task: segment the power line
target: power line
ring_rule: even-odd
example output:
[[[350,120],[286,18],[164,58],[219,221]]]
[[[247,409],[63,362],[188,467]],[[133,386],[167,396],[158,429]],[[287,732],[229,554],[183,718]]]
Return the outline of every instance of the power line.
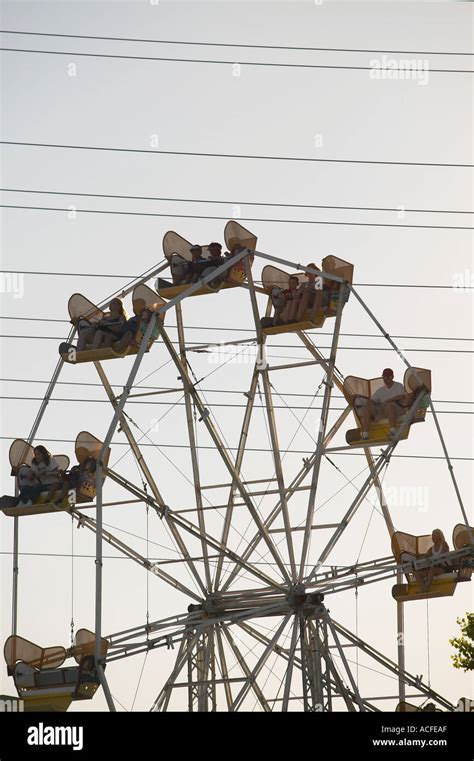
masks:
[[[0,29],[0,34],[18,34],[35,37],[58,37],[81,40],[105,40],[113,42],[131,42],[150,43],[154,45],[198,45],[202,47],[235,48],[245,48],[265,50],[299,50],[323,52],[350,53],[398,53],[406,55],[446,55],[453,56],[460,55],[465,56],[474,55],[474,53],[466,53],[457,51],[451,52],[445,50],[441,51],[431,50],[390,50],[367,48],[345,48],[309,47],[298,45],[260,45],[237,42],[205,42],[190,40],[155,40],[139,37],[115,37],[87,34],[61,34],[57,32],[38,32],[4,29]]]
[[[0,383],[3,382],[41,384],[48,385],[49,381],[25,378],[0,378]],[[102,389],[103,385],[99,383],[75,381],[61,381],[57,380],[55,385],[97,387]],[[246,393],[244,390],[220,389],[205,389],[206,393],[212,393],[242,395]],[[279,391],[277,396],[284,397],[291,397],[314,398],[314,394],[295,392],[283,392]],[[133,388],[143,391],[170,391],[168,387],[146,386],[139,384]],[[442,403],[451,404],[474,404],[474,400],[467,401],[457,400],[433,400],[433,403],[438,404]],[[337,399],[341,399],[346,398],[341,394],[332,394],[330,398]],[[112,388],[123,389],[123,386],[119,384],[110,384]],[[175,391],[181,393],[182,389],[180,388]]]
[[[88,273],[32,271],[2,269],[0,274],[19,274],[39,276],[55,276],[72,277],[103,278],[138,279],[138,276],[132,275],[104,274]],[[418,284],[370,283],[354,283],[354,287],[360,288],[363,287],[405,288],[430,289],[448,289],[453,291],[468,290],[473,290],[474,286],[465,286],[459,287],[451,285],[445,285],[435,284],[431,285],[425,284]],[[21,320],[38,319],[45,321],[69,322],[65,320],[49,320],[46,318],[25,318],[24,317],[0,317],[0,319],[16,319]],[[215,330],[231,330],[227,328],[214,327]],[[458,339],[461,340],[469,340],[467,339]]]
[[[331,163],[406,166],[441,167],[462,168],[473,168],[474,164],[463,164],[432,162],[407,162],[380,160],[342,159],[307,157],[274,156],[239,154],[225,154],[202,152],[159,150],[97,146],[40,143],[23,141],[13,141],[1,140],[0,144],[15,146],[50,148],[96,151],[161,155],[172,155],[221,158],[228,158],[258,160],[288,161],[318,163]]]
[[[52,402],[81,403],[97,403],[110,404],[109,399],[73,398],[60,398],[56,397],[49,400]],[[163,406],[184,407],[186,402],[172,402],[136,400],[127,401],[129,405],[144,405]],[[0,396],[0,400],[25,401],[43,401],[43,397],[19,396]],[[247,404],[208,402],[207,407],[213,408],[217,407],[245,409]],[[272,409],[280,409],[289,411],[296,410],[308,410],[308,406],[296,405],[282,405],[274,404]],[[436,410],[437,414],[450,414],[473,415],[474,411],[445,410]],[[332,407],[330,411],[344,411],[346,407]],[[253,405],[257,409],[266,409],[265,405]],[[320,410],[324,407],[313,406],[310,410]],[[279,393],[278,396],[283,396]]]
[[[465,226],[424,225],[358,222],[348,222],[317,220],[270,219],[241,216],[239,220],[252,222],[271,223],[323,225],[338,226],[356,226],[390,228],[432,229],[473,230],[473,227]],[[103,214],[107,215],[164,218],[183,218],[188,219],[227,220],[228,216],[182,214],[174,213],[140,212],[109,210],[103,210],[81,209],[74,207],[74,213],[91,214]],[[45,207],[4,204],[0,204],[0,208],[23,210],[48,211],[66,213],[71,210],[59,207]]]
[[[33,31],[11,30],[0,30],[0,33],[5,34],[45,37],[80,39],[108,41],[119,41],[158,44],[187,45],[212,47],[283,50],[329,52],[374,53],[383,53],[417,55],[472,56],[473,52],[425,51],[390,50],[383,49],[349,48],[315,47],[301,46],[255,44],[213,42],[173,40],[166,40],[143,38],[124,37],[58,33],[49,33]]]
[[[423,455],[390,455],[390,459],[408,459],[445,460],[445,456]],[[139,447],[170,448],[184,449],[189,450],[189,444],[160,444],[142,442]],[[42,436],[41,440],[54,443],[67,443],[74,444],[76,439],[51,438],[47,436]],[[364,452],[350,451],[342,451],[340,452],[331,452],[331,457],[338,456],[365,456]],[[247,448],[247,452],[254,452],[273,453],[273,450],[268,448]],[[310,450],[292,450],[290,454],[299,454],[307,456],[315,453]],[[455,461],[474,461],[474,457],[456,457],[450,456],[450,460]],[[12,441],[19,438],[26,439],[26,437],[14,436],[0,436],[0,440]],[[121,446],[130,447],[128,442],[112,441],[110,447]],[[214,446],[197,445],[197,449],[216,451]],[[228,451],[237,451],[238,447],[228,447]]]
[[[404,352],[442,353],[469,354],[474,354],[474,350],[423,348],[412,347],[403,349]],[[0,339],[18,339],[45,340],[64,341],[64,337],[46,336],[16,335],[12,334],[0,334]],[[387,347],[372,347],[350,346],[340,346],[337,348],[341,351],[345,350],[364,351],[378,351],[387,352]],[[277,359],[287,358],[290,359],[305,359],[303,355],[292,356],[278,355],[268,355],[269,357]],[[191,347],[187,347],[187,351],[195,350],[199,349],[199,345]],[[330,346],[319,346],[318,349],[330,349]],[[218,345],[217,348],[225,348],[225,346]],[[207,344],[201,348],[208,348]],[[279,344],[280,349],[285,347]]]
[[[6,192],[32,194],[73,196],[118,199],[176,202],[187,203],[226,204],[224,205],[279,207],[316,209],[349,210],[378,211],[396,212],[400,213],[401,209],[396,207],[380,207],[310,204],[280,203],[210,199],[198,199],[126,195],[82,192],[50,191],[32,189],[0,188],[0,192]],[[403,213],[474,214],[474,211],[434,209],[411,209],[403,207]]]
[[[393,339],[433,340],[438,341],[474,341],[474,338],[449,337],[445,336],[426,336],[400,335],[390,334]],[[255,335],[255,330],[249,328],[217,326],[196,326],[188,325],[185,330],[198,330],[251,333]],[[0,316],[0,319],[8,319],[22,321],[30,321],[43,323],[48,322],[70,324],[70,320],[55,318],[32,317],[12,316]],[[382,334],[372,334],[350,333],[340,332],[338,336],[348,337],[371,338],[376,338],[380,339],[385,338]],[[318,336],[333,336],[332,332],[318,330]],[[288,348],[295,348],[295,345],[277,344],[271,344],[275,347]],[[176,330],[178,326],[169,324],[166,328]],[[386,284],[364,284],[367,285],[378,285],[383,288]],[[407,283],[406,287],[417,287],[416,285],[411,286]],[[55,274],[70,274],[68,273],[52,273]],[[431,286],[444,288],[446,286]],[[356,286],[361,288],[361,283]],[[45,273],[36,273],[39,274],[47,274]],[[386,286],[390,287],[391,283]]]
[[[163,62],[235,66],[236,62],[232,60],[182,58],[163,56],[156,56],[102,53],[71,51],[62,51],[47,49],[28,49],[0,47],[0,51],[24,54],[66,56],[70,58],[75,57],[120,60]],[[412,70],[416,74],[417,68],[401,64],[397,67],[389,67],[380,65],[376,67],[372,66],[296,63],[271,62],[257,61],[241,61],[236,65],[254,67],[329,70],[344,70],[409,72],[411,76],[402,78],[411,79]],[[442,69],[435,68],[423,69],[420,65],[419,69],[430,73],[442,73],[473,74],[474,70]]]

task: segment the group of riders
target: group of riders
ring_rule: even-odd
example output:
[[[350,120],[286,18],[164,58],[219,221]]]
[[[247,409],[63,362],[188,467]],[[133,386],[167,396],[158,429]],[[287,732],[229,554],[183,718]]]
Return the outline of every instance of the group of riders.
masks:
[[[125,310],[122,300],[118,298],[113,298],[108,305],[108,310],[99,321],[94,322],[84,317],[71,320],[78,330],[77,351],[83,351],[87,349],[95,349],[110,348],[118,354],[122,353],[134,342],[139,324],[145,326],[152,317],[153,312],[145,306],[139,313],[129,318]]]
[[[274,308],[274,313],[271,325],[275,326],[302,322],[304,320],[315,321],[318,312],[328,310],[330,306],[332,295],[339,287],[338,283],[322,277],[320,268],[314,263],[308,263],[307,268],[305,275],[305,281],[301,281],[297,275],[290,275],[287,288],[273,287],[271,291],[271,297]]]
[[[218,267],[226,263],[245,248],[241,243],[237,242],[232,246],[230,251],[223,254],[221,244],[217,242],[212,242],[207,246],[208,256],[204,255],[203,247],[197,244],[192,245],[189,249],[190,258],[187,258],[177,253],[173,254],[170,259],[170,268],[172,277],[173,285],[187,285],[196,283],[201,279],[211,274]],[[227,270],[222,273],[221,277],[217,277],[211,280],[208,284],[211,288],[219,286],[227,277],[228,273]]]
[[[81,464],[74,466],[69,470],[61,470],[57,461],[43,445],[39,445],[34,448],[33,457],[30,463],[21,465],[17,472],[19,494],[13,504],[24,507],[35,504],[41,495],[45,494],[45,503],[52,503],[59,508],[64,500],[67,496],[75,504],[78,492],[88,486],[95,491],[96,475],[96,458],[89,456]]]

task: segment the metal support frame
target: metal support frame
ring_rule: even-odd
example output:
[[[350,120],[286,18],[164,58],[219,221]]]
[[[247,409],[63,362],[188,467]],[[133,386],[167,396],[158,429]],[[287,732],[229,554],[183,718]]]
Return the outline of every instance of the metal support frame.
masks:
[[[123,412],[120,416],[120,425],[129,443],[138,465],[150,487],[157,503],[163,511],[163,517],[166,521],[173,537],[188,567],[198,586],[204,595],[206,594],[206,589],[196,568],[190,557],[189,552],[177,527],[174,522],[169,522],[165,502],[156,483],[137,442],[134,437]],[[105,390],[115,410],[118,404],[106,375],[100,363],[96,361],[95,365]],[[125,479],[122,479],[122,482],[130,483]]]
[[[331,575],[320,569],[370,489],[374,486],[390,536],[394,529],[379,476],[415,410],[415,403],[396,437],[375,461],[368,445],[363,447],[370,473],[308,576],[305,572],[309,549],[321,462],[330,442],[352,410],[348,405],[327,433],[332,386],[342,387],[342,378],[335,364],[346,288],[351,291],[408,368],[413,369],[351,284],[328,273],[315,273],[340,284],[340,293],[329,359],[324,357],[305,333],[297,333],[313,358],[308,362],[270,366],[265,363],[265,335],[261,332],[256,293],[263,291],[254,284],[247,248],[163,306],[150,322],[121,395],[116,397],[100,364],[94,362],[114,411],[97,463],[96,521],[86,517],[74,507],[69,511],[78,522],[96,533],[95,633],[95,666],[110,710],[116,710],[104,672],[105,663],[153,648],[180,644],[173,671],[151,710],[167,710],[174,687],[188,686],[189,710],[217,711],[216,684],[223,684],[228,711],[236,711],[243,705],[251,689],[265,712],[270,710],[270,702],[256,682],[272,651],[287,661],[282,697],[274,700],[287,712],[290,700],[303,698],[305,711],[332,710],[333,699],[342,697],[348,710],[379,710],[360,695],[343,648],[355,646],[399,678],[399,699],[403,701],[407,684],[452,711],[454,706],[405,670],[403,635],[398,641],[398,666],[355,635],[331,619],[322,604],[311,614],[305,609],[292,610],[288,596],[297,580],[309,588],[320,590],[327,594],[372,583],[396,574],[399,581],[403,576],[404,564],[396,565],[387,558],[357,567],[342,569]],[[252,376],[235,463],[230,456],[188,372],[185,338],[181,301],[243,259],[246,265],[247,283],[260,352]],[[176,311],[179,353],[175,349],[160,321],[158,327],[164,345],[179,372],[184,392],[198,526],[170,510],[166,505],[127,422],[124,410],[158,315],[175,307]],[[143,626],[110,637],[111,655],[101,656],[103,539],[197,603],[197,612],[146,625],[146,642],[131,643],[132,638],[143,636]],[[287,488],[284,481],[269,371],[307,366],[318,364],[326,371],[326,382],[316,449]],[[198,585],[201,597],[102,528],[102,484],[104,474],[155,509],[160,518],[166,519],[183,559]],[[250,491],[241,470],[260,375],[263,385],[273,459],[279,500],[265,520],[261,518],[252,498],[260,493]],[[221,541],[213,538],[206,532],[193,412],[194,405],[231,477]],[[104,466],[103,459],[119,422],[154,497]],[[299,572],[297,572],[288,502],[311,472],[311,481]],[[227,547],[237,492],[252,517],[258,531],[239,556]],[[261,644],[263,651],[251,669],[231,634],[232,626],[239,626]],[[282,579],[274,579],[257,569],[249,559],[263,539]],[[14,518],[12,632],[17,632],[19,522]],[[430,400],[432,414],[465,524],[469,522],[433,404]],[[182,539],[180,528],[201,542],[204,577],[203,581]],[[59,360],[32,429],[28,443],[34,439],[64,363]],[[270,527],[281,512],[289,562],[284,560],[272,538]],[[244,568],[266,586],[253,590],[229,589]],[[274,616],[280,619],[273,636],[267,637],[253,628],[248,621]],[[242,671],[243,679],[229,678],[226,644]],[[291,694],[294,668],[302,671],[302,698]],[[252,255],[309,272],[309,268],[256,251]],[[278,645],[290,620],[292,624],[290,649]],[[209,548],[219,551],[214,580],[209,568]],[[397,604],[397,634],[403,634],[404,604]],[[349,684],[344,684],[334,661],[333,649],[340,659]],[[189,675],[184,685],[175,682],[186,664]],[[234,563],[234,569],[223,579],[225,561]],[[144,283],[165,267],[159,267],[139,281]],[[234,695],[231,683],[244,682]],[[136,284],[122,291],[122,296],[132,291]],[[148,638],[152,630],[159,633],[155,639]],[[467,550],[452,555],[467,557]],[[341,644],[340,635],[350,644]]]
[[[192,400],[190,396],[189,391],[185,388],[185,407],[190,451],[192,466],[197,516],[200,530],[204,536],[206,530],[202,499],[200,474],[197,453],[193,419]],[[175,308],[176,317],[178,332],[178,338],[181,362],[186,363],[186,357],[183,318],[181,304],[177,304]],[[203,538],[201,544],[204,560],[204,565],[207,591],[210,592],[212,587],[211,573],[209,563],[207,545]]]
[[[291,523],[288,510],[278,436],[275,418],[272,394],[265,354],[265,335],[262,333],[254,284],[250,263],[247,256],[245,262],[250,298],[257,336],[260,356],[260,374],[263,383],[269,431],[275,471],[280,495],[281,510],[285,529],[286,541],[289,557],[292,580],[296,582],[296,563],[291,530]]]
[[[200,632],[198,637],[191,647],[190,638],[188,634],[187,659],[188,693],[188,711],[211,712],[216,712],[216,683],[213,627],[207,627]]]
[[[319,478],[321,462],[324,450],[324,441],[328,419],[338,343],[344,302],[344,296],[345,284],[341,283],[337,311],[325,384],[325,389],[323,401],[315,456],[312,474],[311,484],[311,488],[309,496],[305,530],[298,581],[301,583],[305,574],[306,561],[308,554],[314,513],[316,494]]]
[[[157,319],[157,315],[153,314],[147,327],[119,402],[116,408],[98,457],[96,469],[96,578],[95,591],[96,595],[95,602],[95,660],[101,683],[104,689],[109,709],[115,712],[115,706],[111,694],[107,687],[107,682],[102,667],[101,643],[102,621],[102,542],[103,538],[102,531],[102,512],[103,458],[108,449],[122,413],[146,349]]]
[[[252,500],[249,496],[245,487],[219,434],[210,419],[210,414],[201,399],[194,385],[191,381],[186,368],[181,361],[170,340],[163,326],[160,326],[160,332],[167,349],[181,375],[184,387],[188,390],[192,397],[202,420],[234,482],[253,519],[262,535],[265,542],[286,582],[290,581],[287,571],[280,555],[273,544]]]

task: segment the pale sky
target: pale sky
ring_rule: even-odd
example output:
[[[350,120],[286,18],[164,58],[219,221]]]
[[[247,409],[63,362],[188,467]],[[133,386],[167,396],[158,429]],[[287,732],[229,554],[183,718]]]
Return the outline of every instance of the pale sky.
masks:
[[[397,212],[397,208],[472,212],[472,174],[469,168],[257,160],[2,146],[2,204],[62,208],[64,212],[2,209],[2,269],[74,275],[25,275],[16,294],[3,287],[1,311],[2,320],[1,373],[2,399],[2,493],[12,492],[8,453],[12,438],[27,437],[58,358],[57,345],[68,333],[67,299],[76,290],[98,302],[162,259],[161,239],[169,228],[198,243],[222,241],[225,220],[240,214],[243,224],[258,236],[258,250],[303,264],[332,254],[355,263],[354,283],[363,299],[414,365],[432,369],[433,397],[467,511],[472,516],[472,462],[473,452],[472,289],[392,288],[389,284],[474,285],[471,229],[426,229],[422,225],[473,227],[469,214]],[[432,69],[473,69],[471,56],[430,55],[428,51],[473,52],[471,3],[261,2],[79,2],[3,2],[2,29],[159,40],[421,52],[409,58],[429,62],[427,81],[374,79],[368,70],[250,66],[245,61],[367,67],[384,53],[271,50],[3,35],[3,47],[64,52],[68,55],[2,52],[2,139],[7,141],[143,149],[159,146],[162,151],[472,165],[472,74],[436,72]],[[95,537],[90,531],[72,529],[67,515],[25,517],[20,523],[19,634],[43,646],[69,643],[70,626],[94,628]],[[419,535],[441,527],[451,545],[452,528],[463,519],[443,460],[441,446],[431,417],[399,445],[383,484],[394,496],[391,515],[397,529]],[[457,634],[456,618],[472,608],[472,584],[462,584],[453,597],[406,604],[406,667],[455,704],[461,695],[474,696],[472,678],[451,667],[449,638]],[[184,409],[179,394],[129,404],[126,411],[143,431],[151,430],[143,451],[166,500],[172,509],[191,508],[194,497]],[[105,546],[103,634],[145,624],[148,593],[150,621],[185,612],[190,600]],[[73,458],[73,440],[81,429],[104,437],[113,414],[92,364],[62,370],[59,384],[35,440]],[[221,366],[205,353],[188,355],[197,378],[210,375],[200,385],[229,446],[236,447],[253,363],[247,355]],[[312,367],[273,374],[281,451],[292,445],[283,462],[288,484],[315,443],[299,424],[323,375]],[[357,609],[354,591],[326,598],[333,617],[396,661],[396,607],[388,580],[359,591]],[[254,323],[247,293],[236,289],[183,304],[188,344],[248,339]],[[405,367],[352,297],[345,308],[337,365],[343,374],[375,377],[388,365],[401,381]],[[149,654],[140,680],[143,655],[109,665],[107,676],[119,710],[148,710],[172,668],[175,653],[161,649]],[[390,555],[389,533],[372,497],[363,504],[327,563],[345,565]],[[356,493],[347,478],[360,485],[366,476],[361,455],[333,456],[344,476],[323,462],[315,519],[325,524],[339,521]],[[118,537],[146,555],[147,518],[143,504],[105,508],[104,523]],[[11,631],[12,519],[1,516],[1,641]],[[142,386],[176,388],[176,371],[159,342],[142,363],[138,378]],[[363,667],[377,668],[361,654],[357,676],[363,695],[397,695],[397,681]],[[150,558],[178,557],[165,525],[151,511],[148,524]],[[111,465],[137,485],[141,482],[122,433],[113,437]],[[202,448],[199,459],[203,485],[230,481],[216,451]],[[271,454],[252,450],[243,461],[245,479],[273,477]],[[296,337],[286,334],[268,340],[270,357],[308,358]],[[229,64],[81,57],[79,52],[225,61]],[[238,508],[231,548],[256,532],[244,508]],[[269,448],[262,411],[256,408],[248,447]],[[124,384],[132,359],[103,363],[111,383]],[[265,207],[258,203],[378,207],[392,211]],[[188,202],[77,197],[74,193],[192,199]],[[67,213],[70,204],[81,209],[155,213],[160,216]],[[105,710],[106,704],[101,690],[92,701],[74,705],[77,710]],[[127,493],[106,480],[104,500],[128,499]],[[333,324],[330,320],[312,339],[325,351]],[[315,561],[329,534],[315,531],[310,556]],[[209,516],[209,532],[219,536],[223,510]],[[318,411],[309,411],[303,424],[316,438]],[[0,693],[14,693],[13,681],[0,668]],[[400,504],[404,488],[421,495],[419,505]],[[226,489],[205,493],[213,505],[227,502]],[[291,503],[297,524],[307,505],[299,495]],[[186,570],[176,564],[164,566],[187,584],[192,584]],[[70,196],[11,193],[11,189],[66,192]],[[244,653],[253,643],[239,631],[234,634]],[[174,709],[186,708],[186,691],[172,699]],[[198,424],[199,446],[210,447],[207,432]],[[278,498],[271,496],[259,505],[265,516]],[[343,404],[336,392],[330,423]],[[271,675],[267,687],[271,697],[279,690]],[[174,314],[166,319],[175,341]],[[387,700],[380,707],[393,709],[397,700]],[[334,443],[343,444],[345,426]]]

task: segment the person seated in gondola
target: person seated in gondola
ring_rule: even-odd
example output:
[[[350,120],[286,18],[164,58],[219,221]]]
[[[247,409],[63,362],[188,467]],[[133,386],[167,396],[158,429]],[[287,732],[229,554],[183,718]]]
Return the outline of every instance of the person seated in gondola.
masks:
[[[184,283],[187,275],[189,263],[183,256],[177,253],[173,253],[171,257],[170,262],[170,270],[171,272],[173,285],[180,285]],[[170,283],[165,287],[170,287]]]
[[[421,592],[427,592],[431,585],[435,576],[441,575],[453,570],[452,566],[448,560],[443,560],[438,564],[429,566],[428,568],[413,571],[419,583]],[[425,554],[419,555],[416,559],[428,558],[432,557],[434,558],[449,552],[449,546],[444,536],[443,532],[439,529],[434,529],[431,535],[433,544]],[[402,553],[401,560],[406,560],[405,553]]]
[[[320,268],[315,265],[315,263],[310,263],[306,267],[317,272],[305,272],[306,282],[300,284],[295,294],[288,312],[287,322],[300,322],[304,320],[307,312],[309,311],[308,319],[314,321],[317,312],[328,307],[330,300],[331,286],[324,282],[323,278],[317,274],[321,272]]]
[[[84,462],[79,465],[73,466],[68,472],[63,475],[63,479],[61,491],[55,495],[54,504],[59,507],[65,498],[72,492],[74,495],[73,503],[75,503],[77,492],[88,483],[95,487],[96,477],[96,467],[97,463],[96,459],[92,457],[88,457]]]
[[[395,438],[397,426],[397,419],[406,414],[410,403],[410,397],[401,383],[394,381],[393,369],[385,368],[382,374],[384,385],[375,391],[369,400],[363,397],[355,396],[353,400],[362,428],[361,439],[368,440],[370,426],[373,421],[388,418],[390,426],[389,438]]]
[[[122,301],[118,298],[113,298],[109,305],[109,310],[96,325],[81,326],[81,321],[78,322],[79,326],[79,336],[77,344],[77,350],[81,351],[87,348],[94,349],[109,347],[116,338],[121,336],[127,317]]]
[[[231,259],[236,255],[245,249],[245,245],[244,247],[241,242],[236,242],[230,249],[230,251],[225,253],[224,258],[225,261],[229,261]]]
[[[208,246],[210,257],[206,260],[204,268],[200,277],[205,277],[213,272],[212,271],[224,263],[226,259],[222,255],[222,245],[216,242],[211,242]],[[211,281],[207,282],[211,288],[219,286],[222,282],[226,275],[224,274]]]
[[[273,325],[275,326],[283,324],[289,321],[292,308],[296,298],[297,290],[299,286],[299,280],[297,276],[290,276],[287,290],[276,287],[272,288],[271,297],[274,308]]]
[[[122,334],[118,340],[111,344],[112,349],[115,353],[120,354],[124,352],[133,342],[140,324],[146,326],[149,322],[152,316],[153,312],[149,309],[145,307],[138,315],[135,315],[126,321],[122,329]]]
[[[23,473],[24,485],[20,490],[20,494],[16,502],[17,506],[28,506],[34,504],[39,497],[44,492],[48,492],[46,501],[50,501],[53,495],[61,485],[61,475],[57,461],[53,458],[48,450],[43,445],[39,445],[34,448],[34,455],[29,468],[30,473]]]
[[[187,263],[187,267],[185,276],[183,282],[189,284],[197,282],[202,274],[207,264],[208,260],[203,258],[202,247],[199,245],[195,244],[189,249],[192,257],[191,261]]]

